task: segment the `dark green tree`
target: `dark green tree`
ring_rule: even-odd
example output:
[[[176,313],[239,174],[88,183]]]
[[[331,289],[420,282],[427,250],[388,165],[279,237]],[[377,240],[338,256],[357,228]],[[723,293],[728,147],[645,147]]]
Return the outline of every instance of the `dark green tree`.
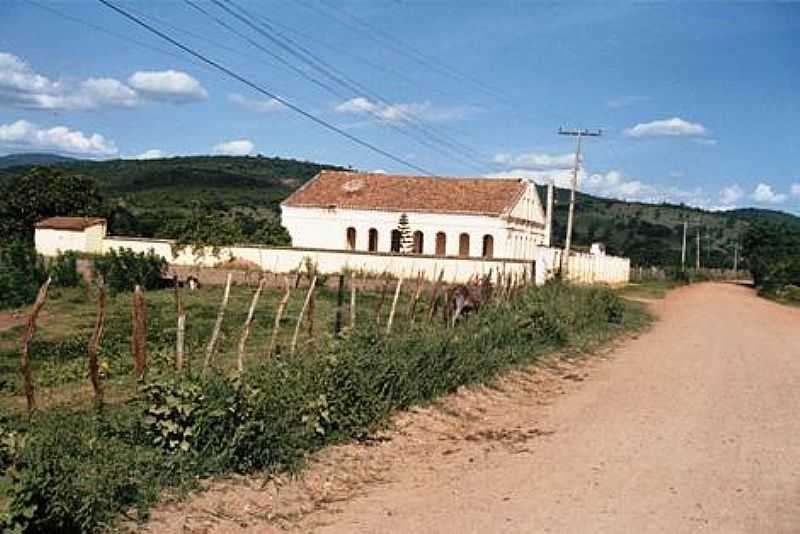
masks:
[[[32,242],[35,223],[42,219],[53,216],[101,216],[105,214],[104,202],[94,179],[75,174],[68,174],[57,169],[45,167],[33,167],[24,174],[14,176],[0,188],[0,234],[5,239],[21,239]]]
[[[407,254],[411,252],[413,248],[413,237],[409,222],[408,216],[406,213],[402,213],[399,218],[397,229],[400,237],[400,253]]]

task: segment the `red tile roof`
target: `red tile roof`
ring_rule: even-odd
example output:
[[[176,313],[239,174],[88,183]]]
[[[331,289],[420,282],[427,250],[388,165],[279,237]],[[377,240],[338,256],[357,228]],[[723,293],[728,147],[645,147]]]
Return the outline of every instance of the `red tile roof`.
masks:
[[[407,212],[431,212],[498,216],[510,210],[524,192],[527,185],[525,181],[519,179],[468,178],[402,176],[377,173],[362,173],[339,171],[323,171],[282,202],[284,206],[293,207],[339,208]]]
[[[105,219],[96,217],[77,217],[58,216],[45,219],[35,224],[36,228],[63,230],[82,231],[97,224],[105,224]]]

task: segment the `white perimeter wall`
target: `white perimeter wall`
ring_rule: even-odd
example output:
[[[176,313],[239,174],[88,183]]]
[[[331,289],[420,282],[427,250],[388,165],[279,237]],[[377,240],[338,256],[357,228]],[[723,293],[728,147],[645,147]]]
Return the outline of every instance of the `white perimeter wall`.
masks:
[[[464,258],[371,253],[309,248],[290,248],[251,246],[224,247],[216,257],[209,250],[199,258],[186,249],[174,257],[170,240],[117,237],[99,237],[105,228],[97,230],[93,227],[84,232],[43,229],[36,229],[36,248],[41,255],[50,256],[69,250],[91,253],[105,253],[113,249],[129,248],[136,252],[153,251],[174,265],[211,267],[234,258],[246,260],[265,270],[278,273],[291,271],[302,267],[306,260],[314,262],[322,273],[337,273],[347,269],[377,274],[388,273],[396,276],[413,277],[420,273],[433,281],[443,270],[446,282],[465,282],[475,275],[480,276],[498,273],[529,277],[535,261],[535,278],[537,284],[542,284],[557,272],[562,249],[537,246],[532,253],[533,260]],[[611,256],[578,253],[571,255],[568,268],[568,278],[574,282],[618,284],[629,282],[630,259]]]

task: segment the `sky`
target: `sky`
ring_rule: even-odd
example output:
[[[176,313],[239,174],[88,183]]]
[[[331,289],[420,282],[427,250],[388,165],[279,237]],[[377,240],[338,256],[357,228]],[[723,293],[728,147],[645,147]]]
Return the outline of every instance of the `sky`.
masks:
[[[579,190],[629,200],[682,203],[712,209],[755,206],[800,213],[800,3],[548,3],[459,0],[430,2],[305,0],[258,2],[242,0],[137,2],[108,0],[242,79],[235,79],[152,33],[98,1],[0,0],[0,153],[49,152],[94,159],[163,157],[200,154],[281,156],[389,173],[455,176],[518,176],[567,185],[574,163],[575,137],[558,135],[559,128],[602,130],[602,136],[583,139]]]

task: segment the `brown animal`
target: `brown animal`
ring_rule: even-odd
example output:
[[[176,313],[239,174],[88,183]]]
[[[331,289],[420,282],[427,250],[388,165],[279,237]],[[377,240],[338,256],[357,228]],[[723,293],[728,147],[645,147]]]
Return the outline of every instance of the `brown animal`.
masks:
[[[486,287],[482,285],[476,286],[471,286],[462,284],[458,284],[449,288],[446,292],[445,296],[444,317],[447,324],[452,327],[462,318],[473,312],[477,312],[488,297]]]

